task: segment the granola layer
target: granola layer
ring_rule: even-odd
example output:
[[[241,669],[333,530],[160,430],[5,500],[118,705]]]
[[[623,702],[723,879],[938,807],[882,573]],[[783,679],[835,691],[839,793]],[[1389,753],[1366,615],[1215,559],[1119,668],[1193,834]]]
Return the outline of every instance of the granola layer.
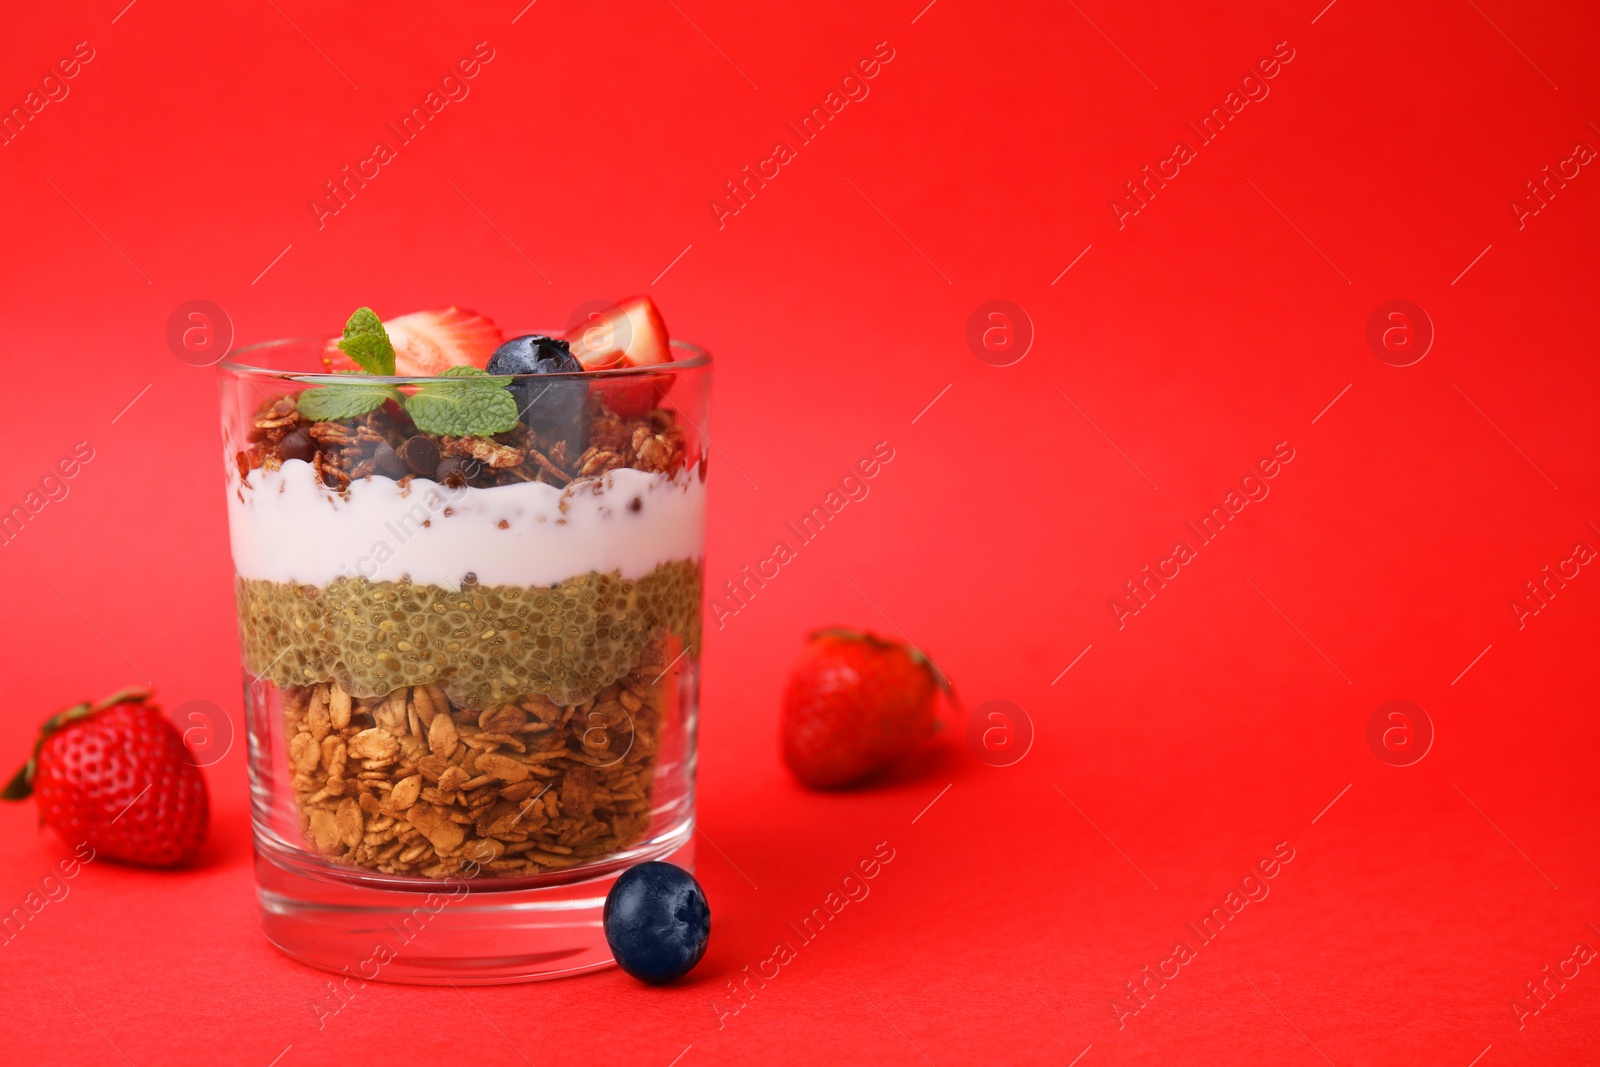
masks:
[[[581,703],[563,705],[535,696],[479,711],[457,706],[436,686],[401,687],[382,697],[355,698],[335,682],[282,690],[291,789],[301,829],[310,845],[332,862],[385,874],[441,878],[465,872],[474,876],[527,876],[562,869],[627,848],[647,832],[662,716],[671,696],[655,669],[619,679]]]
[[[534,694],[566,706],[584,703],[645,661],[648,647],[672,633],[689,648],[699,644],[702,573],[698,561],[665,563],[635,582],[613,573],[590,572],[547,587],[465,584],[458,590],[409,582],[340,578],[323,587],[239,578],[236,589],[245,665],[252,673],[286,688],[335,681],[353,697],[380,697],[406,686],[437,685],[456,706],[485,709]]]

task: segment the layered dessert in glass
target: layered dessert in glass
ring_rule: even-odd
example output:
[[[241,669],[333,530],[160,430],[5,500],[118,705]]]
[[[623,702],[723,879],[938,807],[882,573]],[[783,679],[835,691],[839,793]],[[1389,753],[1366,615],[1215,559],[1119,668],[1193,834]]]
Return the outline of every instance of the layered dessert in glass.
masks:
[[[658,311],[645,299],[626,302],[564,333],[506,338],[485,317],[454,308],[380,321],[362,308],[337,342],[284,342],[237,351],[222,365],[229,515],[249,719],[258,873],[268,937],[296,957],[337,971],[370,952],[370,929],[388,913],[411,918],[378,979],[402,981],[504,981],[572,973],[608,962],[597,911],[619,870],[640,859],[690,860],[707,459],[704,437],[710,357],[666,336]]]

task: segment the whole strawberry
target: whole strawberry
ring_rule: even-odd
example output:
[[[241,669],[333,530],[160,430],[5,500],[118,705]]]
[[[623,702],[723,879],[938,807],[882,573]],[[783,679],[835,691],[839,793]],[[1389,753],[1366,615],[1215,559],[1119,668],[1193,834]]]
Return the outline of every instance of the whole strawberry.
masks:
[[[937,690],[950,691],[943,678],[918,650],[867,633],[830,628],[811,633],[784,691],[781,728],[782,754],[787,765],[804,785],[822,790],[853,785],[885,769],[933,735],[939,728],[936,704]]]
[[[206,784],[178,731],[149,700],[147,690],[122,691],[96,704],[80,704],[57,713],[42,725],[33,756],[0,794],[9,801],[34,795],[42,820],[73,845],[87,843],[97,853],[134,864],[161,867],[183,864],[195,857],[206,835],[209,805]]]

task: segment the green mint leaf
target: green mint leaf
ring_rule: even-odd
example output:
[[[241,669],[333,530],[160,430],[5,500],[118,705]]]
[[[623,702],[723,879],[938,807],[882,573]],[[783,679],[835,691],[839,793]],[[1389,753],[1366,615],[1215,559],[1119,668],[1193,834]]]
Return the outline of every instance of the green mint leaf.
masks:
[[[477,368],[469,366],[454,366],[443,372],[438,379],[418,383],[416,392],[405,400],[405,407],[418,429],[428,433],[455,437],[487,436],[507,431],[519,422],[519,413],[514,399],[505,386],[509,379],[489,375]]]
[[[395,375],[396,359],[392,344],[378,316],[369,307],[361,307],[351,315],[346,324],[338,347],[369,375],[390,376]]]
[[[325,385],[305,390],[297,397],[297,409],[302,416],[315,421],[336,421],[357,418],[377,408],[389,399],[402,400],[401,394],[394,387],[357,379],[350,382]]]

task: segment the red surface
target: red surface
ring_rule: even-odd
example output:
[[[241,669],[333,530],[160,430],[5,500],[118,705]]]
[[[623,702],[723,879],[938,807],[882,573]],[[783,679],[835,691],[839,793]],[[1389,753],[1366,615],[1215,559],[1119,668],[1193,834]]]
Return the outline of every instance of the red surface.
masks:
[[[0,1045],[8,1062],[322,1064],[416,1062],[634,1063],[855,1062],[1499,1064],[1595,1062],[1600,972],[1587,965],[1520,1029],[1512,1000],[1600,934],[1594,661],[1600,577],[1585,566],[1521,628],[1508,603],[1581,542],[1600,548],[1593,306],[1600,177],[1584,166],[1522,223],[1508,205],[1581,142],[1599,147],[1595,9],[1576,2],[1167,4],[858,4],[564,3],[341,5],[110,0],[12,11],[0,43],[0,101],[10,107],[84,39],[95,56],[0,154],[4,203],[0,500],[8,509],[81,440],[94,456],[0,553],[5,603],[0,748],[20,760],[39,717],[147,676],[170,705],[203,698],[239,712],[212,373],[176,360],[163,338],[169,312],[195,297],[223,304],[243,341],[331,331],[358,302],[390,314],[457,301],[509,322],[562,322],[581,302],[651,291],[675,331],[717,353],[712,583],[736,577],[881,440],[896,456],[845,511],[707,642],[699,867],[716,917],[711,952],[688,981],[657,991],[615,973],[553,984],[458,991],[369,987],[319,1032],[313,1007],[326,978],[277,956],[255,929],[241,745],[209,771],[218,817],[203,866],[179,875],[89,865],[4,948]],[[1031,716],[1037,740],[1016,766],[987,766],[955,740],[920,775],[868,793],[811,796],[786,779],[776,756],[777,693],[804,629],[831,621],[904,631],[936,657],[972,704],[1009,699]],[[320,229],[308,202],[482,41],[495,50],[468,88]],[[1295,458],[1121,630],[1107,604],[1282,441]],[[1110,1004],[1282,841],[1295,858],[1121,1030]],[[885,40],[894,59],[721,228],[709,202]],[[1295,57],[1120,230],[1109,202],[1286,40]],[[869,888],[720,1028],[717,1002],[883,841],[895,854]],[[68,850],[14,808],[0,814],[0,904],[19,905]],[[1020,364],[987,366],[965,344],[972,309],[1000,297],[1027,309],[1037,338]],[[1425,307],[1438,337],[1420,364],[1391,367],[1366,345],[1368,315],[1391,298]],[[1392,698],[1426,708],[1437,737],[1420,764],[1389,767],[1366,744],[1367,718]]]

